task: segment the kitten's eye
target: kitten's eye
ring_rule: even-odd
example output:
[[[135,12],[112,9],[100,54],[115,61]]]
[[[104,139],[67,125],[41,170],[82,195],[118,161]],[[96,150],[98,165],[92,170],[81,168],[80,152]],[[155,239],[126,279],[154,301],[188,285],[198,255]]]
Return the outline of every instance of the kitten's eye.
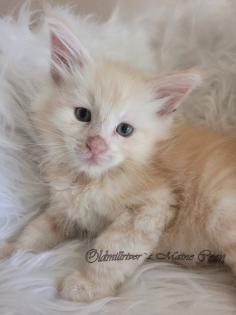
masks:
[[[77,107],[76,109],[75,107],[75,116],[79,121],[86,122],[90,122],[91,120],[91,111],[85,108],[81,107]]]
[[[121,123],[117,126],[116,131],[119,135],[120,135],[124,137],[128,137],[129,136],[133,133],[134,129],[132,126],[127,123]]]

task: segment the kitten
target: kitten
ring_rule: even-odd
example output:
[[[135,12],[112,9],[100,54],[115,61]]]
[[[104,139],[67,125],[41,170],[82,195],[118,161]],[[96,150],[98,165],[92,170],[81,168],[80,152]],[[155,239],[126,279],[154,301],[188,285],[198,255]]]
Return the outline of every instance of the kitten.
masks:
[[[60,292],[63,297],[70,300],[87,302],[113,294],[119,286],[148,257],[143,253],[149,253],[156,249],[166,251],[173,248],[186,252],[194,253],[201,249],[226,252],[226,262],[236,271],[236,236],[234,231],[236,224],[236,161],[236,139],[229,135],[215,132],[203,127],[185,126],[177,123],[174,112],[194,88],[200,84],[201,78],[197,72],[177,73],[163,77],[149,78],[144,74],[121,63],[100,59],[93,59],[67,25],[55,18],[51,18],[51,76],[46,88],[35,104],[35,112],[32,116],[33,123],[45,148],[43,155],[42,168],[50,187],[51,198],[48,208],[27,226],[15,242],[6,246],[2,256],[9,255],[17,249],[41,251],[52,248],[67,238],[72,238],[84,235],[93,239],[95,249],[114,253],[122,251],[140,256],[139,259],[129,260],[87,263],[84,270],[76,271],[66,277],[60,285]]]

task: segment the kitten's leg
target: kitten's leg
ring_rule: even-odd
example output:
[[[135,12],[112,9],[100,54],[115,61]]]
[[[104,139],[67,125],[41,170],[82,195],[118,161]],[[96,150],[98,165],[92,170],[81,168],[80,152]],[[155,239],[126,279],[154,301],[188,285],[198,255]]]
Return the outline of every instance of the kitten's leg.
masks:
[[[64,279],[60,286],[61,295],[66,299],[77,301],[82,301],[87,302],[110,295],[114,294],[118,286],[124,281],[126,277],[132,274],[139,265],[141,265],[150,253],[155,247],[166,225],[173,216],[173,213],[167,205],[158,207],[157,203],[151,207],[143,209],[142,211],[135,215],[131,212],[124,213],[115,221],[95,240],[94,249],[99,253],[101,250],[104,255],[107,250],[109,254],[115,254],[121,252],[124,254],[136,255],[136,257],[126,256],[126,259],[113,261],[94,261],[96,257],[95,250],[88,255],[85,269],[83,273],[76,271]]]
[[[6,241],[2,241],[0,244],[0,259],[6,258],[10,256],[11,256],[14,251],[15,250],[14,245],[13,243],[10,243]]]
[[[65,236],[61,227],[58,220],[53,216],[47,213],[43,213],[37,217],[26,226],[23,230],[18,237],[15,242],[7,242],[2,245],[0,249],[0,258],[8,257],[15,251],[19,249],[29,251],[37,252],[45,250],[52,248],[57,245],[64,240]]]

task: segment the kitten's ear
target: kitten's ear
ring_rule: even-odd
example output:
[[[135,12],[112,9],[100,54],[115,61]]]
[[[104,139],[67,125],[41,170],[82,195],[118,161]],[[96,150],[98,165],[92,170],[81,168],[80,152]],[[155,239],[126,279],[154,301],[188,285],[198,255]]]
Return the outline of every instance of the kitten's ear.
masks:
[[[157,111],[158,115],[162,116],[167,115],[171,113],[177,109],[177,108],[193,89],[197,87],[201,83],[202,79],[201,75],[196,72],[186,72],[184,73],[174,74],[152,81],[152,84],[154,92],[154,99],[161,102]]]
[[[51,58],[51,75],[55,83],[58,84],[64,79],[63,76],[71,72],[74,67],[82,67],[92,59],[86,49],[82,46],[79,40],[67,24],[62,20],[58,17],[51,16],[48,18],[48,22],[50,29]]]

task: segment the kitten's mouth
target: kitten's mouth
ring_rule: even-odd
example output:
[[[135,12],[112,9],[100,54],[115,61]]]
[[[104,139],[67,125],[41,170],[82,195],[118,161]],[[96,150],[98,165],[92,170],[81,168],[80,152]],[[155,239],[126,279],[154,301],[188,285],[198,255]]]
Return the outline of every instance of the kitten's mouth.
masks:
[[[106,162],[110,162],[112,159],[112,157],[111,156],[97,155],[91,154],[87,154],[89,155],[84,156],[83,160],[89,165],[92,166],[101,166],[105,164]]]
[[[99,161],[99,157],[97,156],[92,155],[92,156],[86,159],[86,161],[87,161],[89,165],[99,165],[100,164]]]

